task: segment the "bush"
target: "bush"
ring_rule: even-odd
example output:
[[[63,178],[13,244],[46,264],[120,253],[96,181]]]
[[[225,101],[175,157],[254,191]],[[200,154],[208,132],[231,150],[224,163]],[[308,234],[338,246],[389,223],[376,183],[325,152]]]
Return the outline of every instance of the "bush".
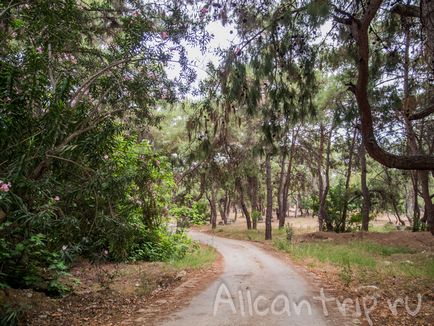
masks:
[[[287,241],[291,242],[293,238],[294,234],[294,230],[291,224],[287,224],[285,225],[285,229],[286,237]]]
[[[5,287],[24,288],[29,287],[57,295],[69,291],[69,286],[61,283],[58,278],[66,273],[68,265],[76,255],[82,255],[94,261],[107,260],[122,261],[136,256],[138,246],[146,252],[139,256],[145,259],[165,259],[173,253],[182,255],[181,247],[185,241],[181,241],[181,234],[170,238],[161,229],[164,224],[163,211],[169,202],[174,184],[170,166],[167,159],[154,153],[147,141],[137,144],[132,138],[113,136],[109,141],[110,147],[95,142],[95,146],[101,146],[111,154],[97,156],[101,149],[93,149],[93,156],[82,160],[79,165],[92,166],[93,171],[61,162],[53,162],[49,173],[36,180],[27,179],[16,170],[16,165],[11,165],[10,174],[16,177],[1,178],[8,180],[8,188],[2,187],[0,193],[0,286]]]
[[[146,232],[146,235],[142,243],[137,243],[130,258],[133,261],[138,260],[165,261],[182,259],[186,254],[190,248],[192,243],[191,240],[184,231],[182,231],[172,234],[165,228],[160,228],[158,229]]]
[[[205,206],[200,202],[193,203],[191,208],[187,206],[178,206],[174,207],[170,210],[170,214],[177,219],[177,225],[182,228],[187,227],[191,224],[198,225],[203,225],[207,223],[208,217],[207,210],[207,206]]]

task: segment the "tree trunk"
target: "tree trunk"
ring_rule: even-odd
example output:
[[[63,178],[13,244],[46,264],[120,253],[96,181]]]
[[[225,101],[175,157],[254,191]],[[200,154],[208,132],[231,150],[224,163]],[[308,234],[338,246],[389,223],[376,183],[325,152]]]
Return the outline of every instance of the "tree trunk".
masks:
[[[253,229],[257,230],[257,222],[260,214],[261,214],[260,210],[258,206],[258,186],[259,182],[258,181],[258,177],[256,175],[248,177],[249,186],[251,191],[251,212],[253,225]]]
[[[339,20],[351,26],[352,32],[356,40],[358,54],[356,63],[358,68],[357,83],[352,89],[355,95],[361,119],[361,128],[363,140],[367,151],[373,159],[390,168],[394,168],[408,170],[431,170],[434,165],[434,157],[429,155],[396,155],[386,151],[380,147],[375,136],[371,106],[368,93],[369,77],[369,40],[368,31],[372,21],[376,15],[383,1],[381,0],[371,0],[366,7],[364,15],[361,19],[351,18],[349,20],[345,19]],[[432,225],[432,230],[434,235],[434,225]],[[430,1],[425,0],[426,4]],[[430,210],[430,204],[427,209]],[[427,8],[432,7],[427,5]]]
[[[434,208],[430,197],[429,188],[429,171],[411,171],[417,174],[417,179],[421,181],[422,197],[424,201],[428,228],[434,235]],[[404,79],[403,83],[404,93],[404,101],[410,97],[409,78],[410,58],[409,54],[410,46],[410,35],[409,26],[405,20],[403,23],[405,31],[405,46],[404,69]],[[413,128],[412,122],[409,120],[407,112],[409,108],[403,107],[403,118],[409,147],[412,155],[417,155],[422,153],[422,149],[420,149],[417,143],[416,135]]]
[[[208,200],[210,204],[211,216],[211,221],[212,229],[215,229],[217,224],[216,222],[217,220],[217,211],[216,196],[215,191],[213,186],[211,184],[211,191],[210,189],[211,195],[211,196]]]
[[[227,198],[221,198],[219,202],[219,210],[220,216],[224,224],[227,225],[227,216],[225,211]]]
[[[369,190],[367,186],[367,174],[366,155],[365,148],[362,140],[359,150],[359,155],[361,167],[361,184],[362,198],[363,198],[361,214],[362,216],[362,231],[368,231],[369,225],[370,202],[370,195]]]
[[[247,228],[249,231],[252,227],[250,214],[247,208],[244,197],[244,191],[241,179],[240,177],[236,177],[235,182],[237,189],[239,193],[239,198],[241,206],[242,211],[246,219]]]
[[[356,127],[353,132],[353,136],[349,148],[349,161],[347,169],[344,197],[342,211],[341,219],[339,227],[337,229],[338,232],[345,232],[346,226],[347,213],[348,209],[349,189],[352,170],[353,156],[357,132],[357,131]]]
[[[323,156],[324,148],[324,144],[326,139],[325,129],[323,123],[320,126],[320,141],[318,165],[317,171],[318,175],[319,187],[319,191],[320,201],[318,213],[319,225],[319,230],[323,231],[325,222],[327,231],[333,231],[333,226],[328,216],[326,208],[326,201],[329,189],[329,179],[330,159],[331,139],[333,127],[330,128],[330,130],[327,141],[326,159],[325,174],[325,180],[323,180],[322,171]]]
[[[420,6],[421,18],[422,25],[426,35],[425,49],[427,61],[428,62],[429,70],[431,73],[431,78],[434,74],[434,15],[434,1],[430,0],[421,0]]]
[[[272,209],[273,211],[272,202],[272,187],[271,164],[271,156],[268,152],[266,155],[265,167],[266,171],[266,210],[265,233],[265,240],[271,240],[272,238]]]
[[[226,193],[226,198],[224,210],[226,216],[228,219],[230,215],[230,211],[231,199],[228,193]]]
[[[277,216],[279,223],[279,229],[283,228],[285,224],[285,214],[284,199],[285,195],[284,192],[284,185],[286,180],[285,171],[286,152],[281,153],[280,168],[279,184],[278,193],[278,203]]]
[[[283,207],[284,215],[286,218],[289,207],[288,206],[289,187],[290,189],[292,174],[292,168],[295,151],[296,140],[297,140],[300,128],[301,127],[297,127],[297,128],[293,130],[292,137],[291,145],[289,153],[289,157],[284,184],[283,191]]]
[[[421,183],[422,192],[422,196],[424,201],[424,219],[426,220],[428,232],[429,230],[434,236],[434,206],[432,202],[431,197],[429,193],[429,176],[427,171],[419,171],[419,176]]]
[[[413,198],[412,196],[413,204],[413,214],[412,225],[412,229],[414,232],[419,231],[420,225],[420,210],[418,200],[418,175],[413,170],[411,174],[411,178],[413,193]]]
[[[300,216],[303,217],[304,214],[303,209],[302,201],[302,197],[299,191],[297,194],[297,199],[298,207],[300,212]]]

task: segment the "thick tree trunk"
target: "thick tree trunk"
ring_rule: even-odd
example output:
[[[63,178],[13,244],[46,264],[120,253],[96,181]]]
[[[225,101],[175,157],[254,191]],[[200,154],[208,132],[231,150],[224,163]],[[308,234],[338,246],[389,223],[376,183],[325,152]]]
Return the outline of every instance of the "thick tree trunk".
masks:
[[[365,148],[362,140],[359,150],[359,156],[361,167],[361,184],[362,198],[363,198],[361,214],[362,216],[362,231],[368,231],[369,226],[370,202],[370,195],[369,190],[367,184],[367,174],[366,155]]]
[[[265,240],[271,240],[272,238],[272,213],[273,209],[272,200],[272,187],[271,164],[271,155],[267,153],[266,156],[265,166],[266,174],[266,210],[265,233]]]
[[[358,71],[357,82],[353,89],[356,98],[361,119],[361,128],[363,140],[367,151],[371,157],[387,167],[408,170],[432,170],[434,165],[434,156],[426,155],[396,155],[386,151],[380,147],[376,139],[374,130],[372,114],[368,91],[369,77],[369,41],[368,30],[372,21],[376,15],[383,1],[381,0],[371,0],[365,10],[364,16],[360,19],[353,17],[349,19],[339,19],[339,21],[351,25],[352,33],[356,39],[358,54],[357,61]],[[430,1],[426,0],[427,4]]]
[[[248,210],[245,202],[243,185],[240,177],[237,177],[235,181],[236,187],[238,191],[239,195],[240,202],[242,211],[246,219],[247,230],[248,228],[249,230],[253,227],[252,226],[250,214]]]
[[[428,232],[429,230],[434,236],[434,206],[432,202],[431,197],[429,193],[429,176],[427,171],[419,171],[419,176],[421,183],[422,195],[424,202],[424,219],[426,220]]]

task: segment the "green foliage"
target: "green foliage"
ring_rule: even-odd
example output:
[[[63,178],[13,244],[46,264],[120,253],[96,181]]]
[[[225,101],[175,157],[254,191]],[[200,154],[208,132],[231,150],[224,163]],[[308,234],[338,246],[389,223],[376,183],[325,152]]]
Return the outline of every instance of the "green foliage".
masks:
[[[294,230],[291,224],[286,224],[285,227],[286,238],[288,242],[291,242],[293,238],[294,234]]]
[[[0,325],[3,326],[14,326],[19,325],[19,320],[22,313],[24,309],[24,307],[20,305],[14,305],[14,306],[7,304],[6,304],[1,307],[0,308]]]
[[[86,164],[90,164],[99,170],[89,171],[80,177],[81,167],[62,165],[53,167],[52,172],[41,180],[33,181],[19,176],[11,180],[12,186],[10,191],[2,194],[1,206],[6,215],[6,220],[1,224],[0,259],[1,272],[0,281],[4,286],[37,288],[55,294],[66,292],[69,287],[60,283],[57,278],[67,271],[67,265],[77,253],[95,260],[124,260],[132,257],[137,259],[137,247],[146,251],[139,255],[142,259],[167,259],[171,254],[182,255],[182,250],[179,245],[172,248],[172,241],[181,240],[179,236],[164,235],[161,231],[156,231],[163,222],[163,211],[169,202],[174,184],[172,174],[168,160],[154,152],[146,141],[138,144],[131,138],[114,135],[105,142],[110,142],[111,154],[106,154],[101,157],[90,157]],[[160,242],[154,250],[152,241]]]
[[[188,252],[191,246],[191,240],[186,233],[182,231],[172,234],[165,228],[162,227],[145,233],[142,242],[135,243],[130,259],[134,261],[135,260],[165,261],[182,259]]]
[[[194,243],[191,248],[183,258],[169,261],[169,265],[177,269],[196,269],[206,267],[212,264],[217,258],[217,254],[215,249],[207,246],[201,246],[196,243]]]
[[[4,238],[0,240],[0,260],[2,267],[0,277],[0,285],[3,287],[18,287],[25,286],[47,291],[48,293],[56,295],[69,291],[71,289],[66,285],[62,285],[58,282],[59,277],[66,274],[66,266],[60,252],[54,251],[48,246],[46,236],[42,234],[36,234],[19,242],[14,242],[10,239]],[[7,228],[9,223],[4,223],[1,227],[1,232]],[[15,234],[19,234],[20,230],[16,230]]]
[[[193,203],[191,207],[185,206],[176,206],[170,209],[170,214],[176,218],[178,226],[183,227],[187,227],[191,224],[198,225],[202,225],[206,224],[209,219],[208,209],[207,204],[201,201]]]
[[[253,210],[251,215],[252,221],[257,222],[261,219],[262,215],[260,211],[256,210]]]
[[[186,92],[195,74],[187,68],[187,61],[181,41],[187,37],[192,44],[200,39],[206,44],[206,32],[187,15],[187,4],[176,4],[176,10],[167,11],[166,3],[145,3],[134,1],[128,4],[106,1],[57,1],[40,0],[1,5],[0,52],[0,184],[0,286],[33,287],[49,292],[64,292],[68,289],[58,280],[77,254],[95,261],[110,259],[118,261],[131,258],[156,259],[182,255],[184,236],[164,233],[165,211],[171,199],[174,184],[171,163],[145,140],[143,131],[158,123],[159,117],[155,109],[162,101],[173,102],[176,93]],[[163,67],[174,55],[179,59],[182,78],[175,82],[168,79]]]
[[[351,265],[349,259],[344,259],[344,260],[341,266],[340,277],[344,285],[348,287],[352,281],[353,279],[353,273],[354,273],[351,268]]]

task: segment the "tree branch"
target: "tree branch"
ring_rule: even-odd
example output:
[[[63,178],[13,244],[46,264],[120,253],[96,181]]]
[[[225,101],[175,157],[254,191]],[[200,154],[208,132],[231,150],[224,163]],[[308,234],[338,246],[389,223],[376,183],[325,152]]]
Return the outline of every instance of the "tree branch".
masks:
[[[408,119],[411,120],[418,120],[426,117],[434,113],[434,103],[430,106],[424,109],[414,113],[408,116]]]
[[[392,7],[391,12],[399,15],[405,17],[420,17],[420,8],[417,6],[401,4],[397,4]]]
[[[433,170],[434,164],[434,156],[424,155],[396,155],[388,152],[379,146],[374,131],[373,121],[371,105],[369,101],[368,87],[369,83],[369,40],[368,31],[370,24],[380,7],[382,0],[371,0],[364,16],[359,24],[353,24],[352,28],[357,30],[357,42],[358,58],[357,63],[358,73],[357,82],[355,88],[355,93],[361,119],[361,130],[364,143],[367,151],[371,157],[385,166],[392,168],[407,170]]]

